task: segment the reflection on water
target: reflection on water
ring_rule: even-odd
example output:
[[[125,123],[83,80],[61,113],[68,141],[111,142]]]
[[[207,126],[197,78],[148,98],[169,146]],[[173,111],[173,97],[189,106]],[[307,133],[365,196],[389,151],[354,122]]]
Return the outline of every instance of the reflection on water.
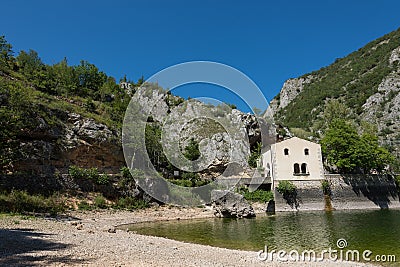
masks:
[[[272,249],[283,249],[287,251],[294,249],[300,250],[311,249],[318,251],[329,248],[336,249],[336,241],[340,238],[346,239],[348,244],[346,249],[371,250],[375,254],[395,254],[398,261],[400,257],[400,210],[376,210],[374,211],[354,211],[310,212],[279,213],[272,216],[259,216],[254,219],[205,219],[148,223],[137,224],[130,226],[130,230],[142,234],[158,236],[183,241],[228,248],[257,251],[263,249],[265,244]]]

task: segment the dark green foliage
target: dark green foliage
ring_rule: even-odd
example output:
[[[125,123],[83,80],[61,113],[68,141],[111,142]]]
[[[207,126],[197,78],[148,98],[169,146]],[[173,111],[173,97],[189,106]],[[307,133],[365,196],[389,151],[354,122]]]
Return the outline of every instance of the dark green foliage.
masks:
[[[66,206],[62,198],[56,195],[45,197],[41,195],[31,195],[24,191],[13,190],[9,193],[4,192],[0,194],[0,212],[24,213],[25,212],[49,213],[53,215],[65,211],[67,207]]]
[[[394,162],[394,158],[390,154],[385,148],[379,146],[377,136],[370,131],[366,130],[363,134],[359,135],[356,128],[350,123],[336,118],[330,125],[325,135],[321,141],[321,145],[323,153],[328,163],[336,166],[341,173],[352,173],[357,172],[368,173],[372,170],[375,170],[379,172],[383,171],[388,165]]]
[[[98,176],[96,182],[97,184],[102,185],[106,185],[110,183],[110,179],[108,175],[106,174],[102,174]]]
[[[121,168],[120,171],[122,177],[126,179],[130,179],[129,180],[133,179],[133,178],[128,167],[125,166]]]
[[[238,189],[238,193],[242,194],[246,200],[254,202],[258,202],[265,203],[269,202],[269,201],[274,199],[273,192],[269,190],[269,191],[258,189],[252,192],[249,191],[247,187],[241,187]]]
[[[292,182],[288,181],[279,181],[277,188],[277,190],[280,194],[285,195],[290,195],[295,193],[296,189],[296,187]]]
[[[201,155],[199,148],[199,143],[192,138],[191,138],[188,144],[184,149],[184,155],[188,160],[193,161],[197,160]]]
[[[0,71],[9,72],[10,68],[12,68],[13,60],[13,54],[12,45],[7,42],[5,38],[5,36],[0,36]]]
[[[94,200],[94,206],[101,209],[104,209],[108,207],[106,200],[102,195],[98,195]]]
[[[257,163],[261,155],[261,146],[262,146],[260,142],[256,142],[258,143],[252,148],[251,153],[248,159],[248,163],[250,166],[251,167],[255,168],[257,167]]]
[[[94,205],[89,204],[87,201],[83,200],[84,201],[79,202],[78,207],[79,210],[89,210],[87,211],[93,210],[95,209]]]
[[[72,178],[77,179],[86,179],[90,180],[99,185],[105,185],[110,183],[110,179],[108,175],[106,174],[99,174],[98,169],[96,168],[89,168],[87,169],[78,167],[73,165],[69,167],[69,174]]]
[[[327,196],[331,195],[331,186],[329,181],[327,180],[323,180],[322,182],[321,180],[321,185],[324,195],[329,195]]]
[[[113,207],[113,208],[126,210],[133,211],[131,210],[143,209],[149,207],[149,203],[143,200],[134,198],[132,197],[120,197],[117,202]]]

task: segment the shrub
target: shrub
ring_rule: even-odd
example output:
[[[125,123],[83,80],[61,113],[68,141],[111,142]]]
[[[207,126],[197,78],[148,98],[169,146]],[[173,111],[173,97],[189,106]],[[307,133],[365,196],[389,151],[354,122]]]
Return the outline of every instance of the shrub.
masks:
[[[133,178],[130,172],[129,168],[124,166],[124,167],[121,168],[120,171],[122,177],[126,179],[133,179]]]
[[[106,174],[99,174],[98,169],[96,168],[92,168],[86,169],[78,167],[73,165],[69,167],[69,173],[72,178],[77,179],[86,179],[91,180],[97,184],[101,185],[105,185],[109,183],[110,181],[109,176]]]
[[[28,212],[49,213],[53,215],[66,210],[66,206],[64,201],[57,195],[47,197],[40,195],[31,195],[24,191],[17,190],[13,190],[9,193],[0,193],[0,212],[6,212],[21,213]]]
[[[98,197],[97,195],[94,201],[94,206],[98,208],[103,209],[107,208],[107,205],[106,200],[102,195],[98,195]]]
[[[83,169],[78,167],[74,165],[73,165],[69,167],[69,174],[72,178],[76,179],[80,179],[84,178],[85,174],[84,170]]]
[[[98,175],[96,182],[97,184],[101,185],[105,185],[109,183],[110,181],[109,176],[106,174],[100,174],[102,175]]]
[[[84,201],[81,201],[78,205],[78,209],[81,210],[93,210],[94,208],[94,206],[93,206],[87,202],[83,200]]]
[[[280,181],[278,185],[277,190],[280,194],[287,195],[289,195],[295,193],[296,189],[296,187],[292,182],[288,181]]]
[[[133,197],[120,197],[117,202],[114,206],[114,208],[119,209],[130,210],[143,209],[149,207],[149,203],[141,199],[137,199]]]
[[[248,188],[244,187],[240,187],[242,188],[239,188],[238,192],[243,195],[246,200],[254,202],[262,202],[264,203],[269,202],[269,201],[274,199],[273,192],[259,189],[252,192],[249,191]]]
[[[321,186],[324,194],[327,195],[331,195],[331,188],[330,184],[328,180],[324,180],[322,181],[321,182]]]

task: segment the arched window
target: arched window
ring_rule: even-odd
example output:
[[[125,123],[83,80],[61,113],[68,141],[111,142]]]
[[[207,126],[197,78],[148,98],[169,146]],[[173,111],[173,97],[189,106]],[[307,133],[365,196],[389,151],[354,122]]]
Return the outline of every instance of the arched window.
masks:
[[[289,150],[290,149],[286,148],[284,150],[284,155],[289,155]]]
[[[304,149],[304,154],[307,155],[309,155],[309,149],[307,148]]]
[[[307,172],[307,164],[306,163],[302,163],[301,166],[301,172],[302,174],[306,174]]]
[[[300,167],[298,163],[295,163],[294,166],[294,174],[299,174],[300,172]]]

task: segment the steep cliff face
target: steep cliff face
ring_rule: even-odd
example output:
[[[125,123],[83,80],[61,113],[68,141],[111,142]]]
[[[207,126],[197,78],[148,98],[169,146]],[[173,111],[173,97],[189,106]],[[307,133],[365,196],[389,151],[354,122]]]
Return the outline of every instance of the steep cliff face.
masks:
[[[185,101],[180,98],[167,93],[159,88],[154,88],[154,85],[146,85],[137,90],[133,97],[133,101],[140,104],[142,111],[147,114],[158,124],[162,126],[164,152],[169,159],[179,159],[179,154],[183,154],[184,149],[192,139],[198,143],[201,154],[197,167],[205,177],[215,177],[223,173],[228,164],[235,163],[242,168],[246,167],[251,147],[260,141],[261,135],[260,127],[254,115],[242,113],[238,110],[229,108],[227,105],[213,106],[194,100]]]
[[[54,172],[67,173],[69,166],[74,165],[90,168],[94,167],[99,169],[101,172],[112,173],[117,173],[124,164],[124,160],[121,148],[119,133],[115,131],[111,131],[107,126],[96,122],[92,119],[85,118],[78,114],[65,112],[62,116],[65,122],[56,126],[48,125],[43,118],[39,118],[41,125],[34,131],[29,133],[29,135],[21,137],[18,148],[19,156],[10,167],[9,172],[21,172],[34,173],[42,175],[52,175]]]
[[[393,50],[389,59],[389,64],[393,66],[397,66],[389,75],[382,80],[378,87],[378,92],[370,96],[362,107],[363,109],[361,116],[372,123],[376,124],[379,130],[384,136],[390,140],[395,140],[400,141],[400,64],[399,64],[400,58],[400,47]]]
[[[32,107],[35,115],[27,121],[33,121],[31,126],[18,132],[13,138],[14,146],[9,148],[15,153],[12,161],[3,171],[10,174],[22,173],[49,176],[59,173],[63,174],[68,173],[68,168],[73,165],[85,168],[97,168],[99,172],[112,174],[119,173],[121,167],[126,166],[122,148],[121,133],[117,128],[112,128],[90,117],[86,114],[80,114],[59,108],[53,109],[42,105],[40,113],[35,110],[37,106]],[[140,103],[141,107],[151,116],[153,121],[163,125],[168,119],[170,128],[164,127],[166,131],[170,133],[170,140],[166,140],[166,147],[170,147],[172,151],[178,151],[182,152],[192,138],[199,143],[204,162],[202,166],[203,174],[214,177],[221,174],[230,162],[234,161],[241,166],[246,166],[251,147],[260,140],[260,129],[256,118],[252,115],[243,113],[237,110],[232,110],[227,106],[214,107],[197,101],[185,101],[181,98],[167,93],[156,85],[149,85],[147,89],[138,91],[133,95],[133,101]],[[178,141],[177,147],[181,150],[176,150],[174,141]]]
[[[279,94],[272,100],[270,104],[270,108],[275,112],[279,110],[283,109],[292,101],[303,91],[304,87],[305,84],[309,84],[312,80],[312,75],[309,75],[309,76],[297,78],[290,79],[285,82]]]

